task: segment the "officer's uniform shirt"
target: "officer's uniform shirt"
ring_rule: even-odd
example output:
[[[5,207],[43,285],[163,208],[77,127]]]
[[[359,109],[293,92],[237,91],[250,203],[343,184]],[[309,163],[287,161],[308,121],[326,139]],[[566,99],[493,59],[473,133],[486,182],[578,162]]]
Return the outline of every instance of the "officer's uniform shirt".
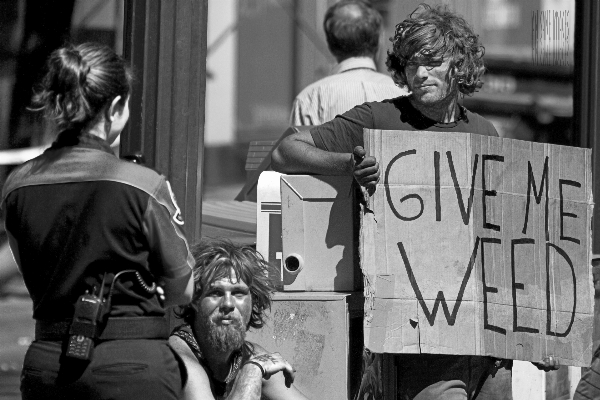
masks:
[[[40,156],[18,167],[7,179],[2,194],[2,210],[11,248],[33,301],[33,317],[38,320],[59,320],[72,318],[76,300],[87,289],[99,286],[106,270],[108,282],[120,271],[132,269],[138,271],[147,284],[169,280],[188,282],[194,261],[183,233],[183,220],[168,182],[165,177],[148,168],[120,159],[113,154],[107,142],[91,134],[72,139],[62,134],[53,145]],[[134,273],[123,273],[116,283],[112,298],[112,316],[164,316],[164,310],[157,297],[145,291]]]

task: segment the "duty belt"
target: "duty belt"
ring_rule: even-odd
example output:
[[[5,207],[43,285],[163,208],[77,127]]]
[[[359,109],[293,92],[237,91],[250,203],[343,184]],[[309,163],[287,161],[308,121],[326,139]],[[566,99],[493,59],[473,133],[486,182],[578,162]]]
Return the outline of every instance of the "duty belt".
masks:
[[[98,338],[100,340],[152,339],[168,339],[169,333],[169,325],[165,317],[109,317]],[[37,320],[35,327],[35,340],[60,341],[66,338],[69,334],[69,330],[72,322],[71,320],[55,321],[51,321]]]

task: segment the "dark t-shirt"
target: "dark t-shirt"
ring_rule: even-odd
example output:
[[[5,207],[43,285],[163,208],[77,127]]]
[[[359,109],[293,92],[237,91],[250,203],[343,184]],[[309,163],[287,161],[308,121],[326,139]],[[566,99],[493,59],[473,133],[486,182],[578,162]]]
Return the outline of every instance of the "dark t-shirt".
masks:
[[[459,120],[451,123],[439,123],[424,116],[410,104],[407,97],[399,97],[379,102],[370,102],[357,106],[343,114],[324,124],[310,130],[314,143],[318,148],[332,152],[345,153],[351,153],[356,146],[364,146],[363,133],[363,128],[389,130],[399,130],[414,131],[418,130],[448,132],[462,132],[473,133],[490,136],[498,136],[497,131],[489,121],[477,114],[469,111],[462,107]]]

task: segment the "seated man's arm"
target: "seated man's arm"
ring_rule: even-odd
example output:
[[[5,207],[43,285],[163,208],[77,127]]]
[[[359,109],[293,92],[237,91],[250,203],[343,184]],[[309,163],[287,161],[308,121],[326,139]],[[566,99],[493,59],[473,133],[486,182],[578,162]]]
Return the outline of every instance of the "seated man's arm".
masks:
[[[282,373],[277,373],[262,381],[262,397],[269,400],[307,400],[309,399],[305,396],[292,384],[288,387],[286,384],[286,376]],[[254,348],[255,356],[266,355],[270,354],[263,348],[252,342]]]
[[[186,400],[214,400],[215,398],[211,390],[208,376],[203,366],[198,361],[187,344],[180,338],[176,336],[171,336],[169,339],[169,343],[172,348],[182,359],[187,370],[187,381],[184,387],[182,399]],[[258,400],[260,396],[260,391],[259,396],[255,398]]]
[[[346,175],[353,176],[364,187],[374,186],[379,178],[379,166],[374,157],[365,157],[365,152],[362,146],[355,147],[352,153],[330,152],[317,148],[309,131],[300,131],[284,139],[272,153],[272,168],[276,171],[284,173],[300,173],[326,175]]]
[[[293,388],[293,369],[278,353],[268,354],[261,348],[263,352],[257,355],[268,356],[274,362],[257,359],[261,367],[253,363],[245,363],[236,376],[231,392],[228,396],[227,400],[260,400],[262,391],[266,398],[274,400],[280,399],[299,400],[307,400],[297,389]],[[172,335],[169,339],[170,345],[182,359],[187,370],[187,381],[184,387],[183,400],[215,400],[214,395],[211,390],[209,378],[204,366],[200,364],[187,344],[180,338]],[[264,393],[265,387],[266,381],[268,388]],[[263,379],[263,370],[267,378]],[[271,397],[267,393],[271,393],[276,397]]]

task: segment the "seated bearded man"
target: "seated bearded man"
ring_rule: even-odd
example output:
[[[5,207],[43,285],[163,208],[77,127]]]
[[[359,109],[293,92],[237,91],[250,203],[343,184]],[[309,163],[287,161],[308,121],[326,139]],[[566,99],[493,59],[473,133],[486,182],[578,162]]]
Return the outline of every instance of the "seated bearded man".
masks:
[[[181,357],[186,367],[188,376],[184,389],[184,399],[239,399],[304,400],[308,399],[293,385],[295,369],[278,353],[269,353],[259,345],[245,340],[246,331],[250,328],[260,329],[264,322],[263,310],[270,308],[273,288],[268,278],[269,265],[253,248],[240,246],[224,240],[208,240],[200,243],[192,250],[195,260],[194,274],[195,288],[194,298],[190,304],[179,309],[176,314],[186,322],[174,330],[169,340],[170,345]]]

